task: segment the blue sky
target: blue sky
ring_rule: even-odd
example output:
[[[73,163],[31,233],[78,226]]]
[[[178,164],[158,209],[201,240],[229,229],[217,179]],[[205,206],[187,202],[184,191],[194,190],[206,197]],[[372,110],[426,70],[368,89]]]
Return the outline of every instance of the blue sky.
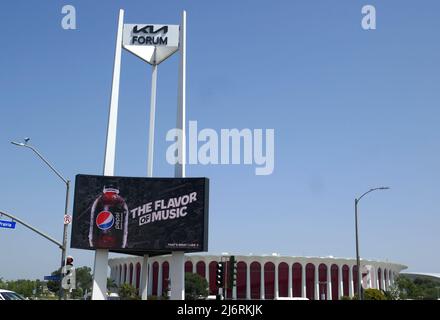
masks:
[[[440,272],[440,258],[438,254],[440,216],[438,207],[440,171],[440,139],[438,102],[440,98],[440,45],[438,41],[440,4],[436,1],[304,1],[160,1],[44,1],[2,1],[0,13],[0,33],[2,40],[0,55],[0,209],[15,214],[61,240],[64,203],[64,185],[31,151],[13,146],[8,142],[26,137],[66,176],[73,180],[77,173],[102,174],[118,9],[125,8],[125,23],[179,23],[181,10],[186,9],[188,22],[187,65],[187,120],[197,120],[199,128],[275,128],[275,170],[271,176],[255,176],[253,167],[244,165],[226,166],[192,165],[187,168],[187,176],[207,176],[211,180],[209,239],[209,252],[261,253],[294,255],[354,257],[354,198],[370,188],[385,185],[393,189],[369,195],[360,202],[360,253],[362,257],[393,261],[408,265],[410,271]],[[146,166],[151,66],[123,51],[115,175],[146,176]],[[59,266],[60,249],[20,226],[15,230],[0,229],[0,278],[41,278]],[[154,175],[167,177],[173,175],[173,167],[165,162],[166,132],[175,125],[178,58],[176,54],[159,67],[158,79],[156,148]],[[361,7],[367,4],[376,5],[378,30],[366,31],[361,28]],[[77,12],[77,30],[61,29],[61,7],[66,4],[74,5]],[[71,249],[77,266],[93,264],[93,253]]]

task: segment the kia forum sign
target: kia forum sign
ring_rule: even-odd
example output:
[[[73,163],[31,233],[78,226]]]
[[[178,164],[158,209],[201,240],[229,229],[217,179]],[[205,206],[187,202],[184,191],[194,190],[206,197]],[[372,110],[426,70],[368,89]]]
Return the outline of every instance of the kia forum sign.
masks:
[[[123,47],[130,52],[134,54],[150,64],[157,65],[179,50],[179,25],[164,25],[142,24],[124,24],[123,35]]]

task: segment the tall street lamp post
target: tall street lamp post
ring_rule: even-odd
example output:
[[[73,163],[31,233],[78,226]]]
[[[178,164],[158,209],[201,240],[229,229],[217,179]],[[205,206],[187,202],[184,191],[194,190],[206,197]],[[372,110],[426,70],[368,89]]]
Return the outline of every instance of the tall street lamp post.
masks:
[[[362,272],[360,264],[359,246],[358,239],[358,209],[357,209],[359,201],[366,195],[371,192],[378,190],[384,190],[391,189],[388,187],[379,187],[377,188],[373,188],[369,190],[360,196],[359,198],[355,198],[355,222],[356,244],[356,254],[357,264],[358,284],[357,289],[358,299],[362,301],[363,298],[361,294],[361,290],[362,284],[361,285],[362,276]]]
[[[12,141],[11,143],[17,146],[24,147],[31,149],[65,184],[66,186],[66,192],[65,205],[64,216],[68,215],[69,196],[70,186],[70,180],[64,178],[42,155],[36,148],[28,144],[29,138],[24,138],[25,143],[20,143]],[[64,295],[64,291],[62,287],[62,271],[65,264],[66,257],[67,241],[67,232],[68,224],[64,221],[63,230],[62,252],[61,259],[61,272],[60,283],[59,298],[62,299]]]

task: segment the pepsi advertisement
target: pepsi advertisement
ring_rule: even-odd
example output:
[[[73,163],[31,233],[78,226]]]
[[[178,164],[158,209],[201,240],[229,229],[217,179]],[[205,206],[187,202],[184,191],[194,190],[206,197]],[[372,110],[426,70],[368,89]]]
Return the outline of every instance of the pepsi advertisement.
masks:
[[[205,178],[147,178],[88,175],[76,175],[72,226],[71,247],[81,249],[109,249],[110,251],[137,255],[148,254],[152,255],[169,253],[173,251],[198,252],[208,250],[208,220],[209,180]]]

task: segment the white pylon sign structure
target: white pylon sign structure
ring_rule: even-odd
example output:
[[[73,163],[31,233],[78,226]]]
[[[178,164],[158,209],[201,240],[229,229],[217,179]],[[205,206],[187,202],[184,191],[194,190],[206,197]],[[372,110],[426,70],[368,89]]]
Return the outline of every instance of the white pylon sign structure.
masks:
[[[159,64],[166,59],[179,50],[179,25],[154,25],[132,24],[124,24],[123,37],[123,48],[132,53],[153,66]]]
[[[177,127],[182,133],[179,160],[175,168],[175,177],[185,177],[185,167],[186,155],[185,151],[186,129],[186,46],[186,11],[182,11],[182,20],[180,25],[129,24],[124,24],[124,12],[121,8],[119,15],[110,103],[104,164],[103,175],[108,176],[113,176],[116,150],[116,138],[118,111],[119,89],[122,48],[123,48],[152,65],[152,77],[150,107],[150,119],[148,144],[147,177],[153,177],[154,138],[157,78],[157,66],[176,52],[180,52],[179,72],[178,79]],[[108,249],[96,249],[95,254],[92,296],[92,300],[105,300],[107,292]],[[172,252],[172,260],[170,273],[171,295],[171,300],[184,300],[185,295],[184,284],[184,253],[180,251]],[[143,300],[147,299],[148,255],[144,255],[142,267],[140,292]]]

